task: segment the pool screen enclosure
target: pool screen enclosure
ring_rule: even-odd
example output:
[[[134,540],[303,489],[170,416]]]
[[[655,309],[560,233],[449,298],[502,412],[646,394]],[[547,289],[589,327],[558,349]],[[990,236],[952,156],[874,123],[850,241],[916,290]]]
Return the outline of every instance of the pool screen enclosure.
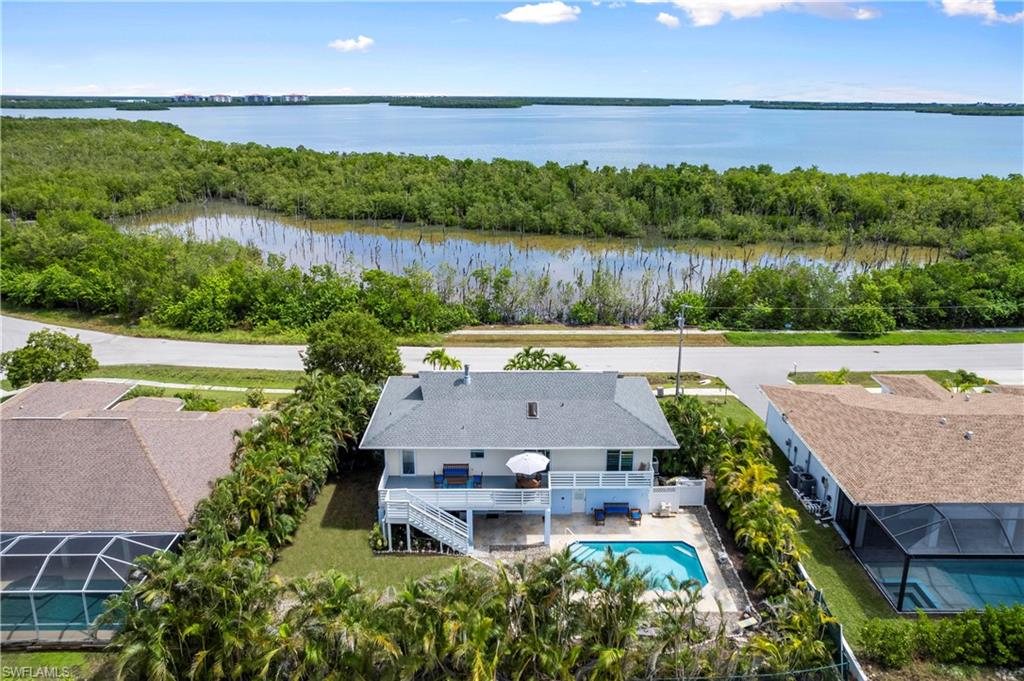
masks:
[[[181,535],[174,533],[133,533],[113,532],[47,533],[0,533],[0,620],[4,641],[66,638],[69,632],[82,638],[104,609],[103,604],[108,597],[119,593],[136,577],[133,562],[138,557],[172,549]]]
[[[856,507],[856,512],[836,519],[851,541],[855,553],[886,597],[899,612],[917,611],[952,612],[992,605],[1024,603],[1024,504],[905,504]]]

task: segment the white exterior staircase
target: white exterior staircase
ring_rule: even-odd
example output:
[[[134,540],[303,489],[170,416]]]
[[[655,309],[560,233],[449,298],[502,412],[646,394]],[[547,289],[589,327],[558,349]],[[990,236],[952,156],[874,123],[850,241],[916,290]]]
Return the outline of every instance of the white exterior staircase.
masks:
[[[385,504],[385,523],[406,523],[457,551],[466,555],[470,552],[469,533],[467,523],[442,509],[408,491],[403,494],[389,494]]]

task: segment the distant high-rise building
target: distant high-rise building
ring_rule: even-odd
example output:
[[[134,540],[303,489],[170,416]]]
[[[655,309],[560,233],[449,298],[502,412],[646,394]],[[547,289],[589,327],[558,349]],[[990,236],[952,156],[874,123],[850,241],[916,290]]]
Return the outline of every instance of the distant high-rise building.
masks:
[[[309,101],[309,96],[302,94],[288,94],[282,96],[282,101],[291,103],[298,102],[305,102]]]

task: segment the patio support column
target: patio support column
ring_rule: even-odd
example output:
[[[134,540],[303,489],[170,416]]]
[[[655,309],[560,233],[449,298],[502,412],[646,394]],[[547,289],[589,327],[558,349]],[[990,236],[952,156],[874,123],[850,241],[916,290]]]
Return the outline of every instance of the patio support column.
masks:
[[[474,518],[474,514],[473,510],[469,509],[466,512],[467,536],[469,549],[474,549],[474,526],[473,522]]]
[[[901,612],[903,611],[904,601],[910,564],[910,556],[905,554],[899,593],[898,591],[897,611]]]
[[[407,521],[406,526],[406,543],[407,541],[406,548],[407,552],[412,552],[411,545],[411,526]]]
[[[392,538],[392,524],[387,522],[385,526],[386,527],[388,550],[389,552],[393,551]]]
[[[550,546],[551,540],[550,541],[551,529],[551,512],[550,508],[544,510],[544,543],[546,546]]]

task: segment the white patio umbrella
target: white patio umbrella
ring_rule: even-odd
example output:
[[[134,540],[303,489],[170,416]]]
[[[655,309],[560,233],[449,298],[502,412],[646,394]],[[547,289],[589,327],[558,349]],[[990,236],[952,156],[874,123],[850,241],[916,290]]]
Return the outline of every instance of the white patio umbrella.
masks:
[[[527,451],[510,458],[505,464],[513,473],[523,475],[532,475],[547,468],[549,462],[549,458],[537,452]]]

